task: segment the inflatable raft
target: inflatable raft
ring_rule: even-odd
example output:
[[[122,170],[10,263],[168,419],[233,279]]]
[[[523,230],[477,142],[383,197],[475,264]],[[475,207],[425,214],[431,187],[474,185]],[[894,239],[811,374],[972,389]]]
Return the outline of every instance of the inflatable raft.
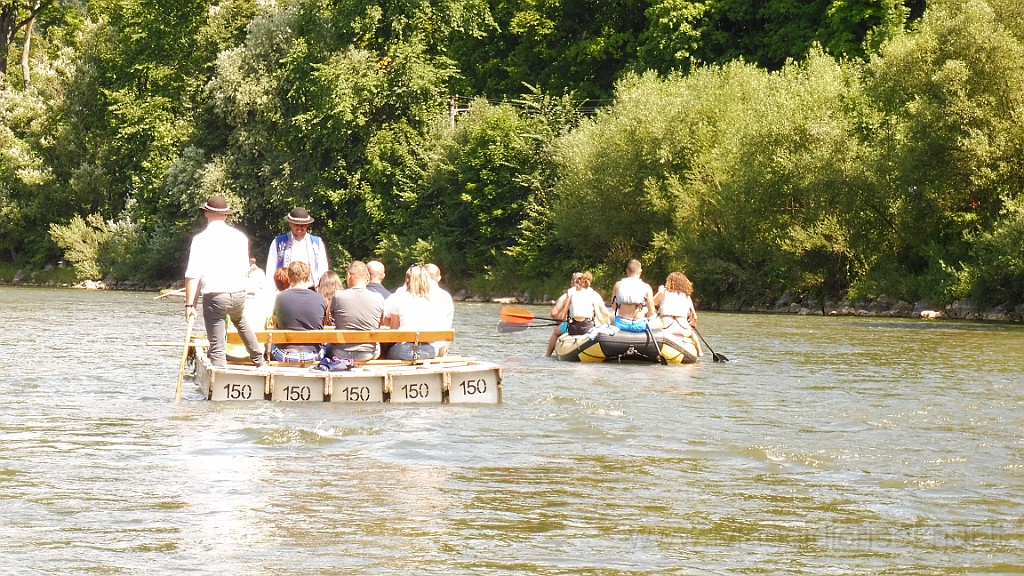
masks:
[[[630,332],[608,327],[598,327],[583,335],[573,336],[563,333],[557,340],[555,352],[559,360],[587,362],[643,362],[667,364],[695,363],[697,359],[697,351],[689,339],[683,339],[658,329],[645,332]]]

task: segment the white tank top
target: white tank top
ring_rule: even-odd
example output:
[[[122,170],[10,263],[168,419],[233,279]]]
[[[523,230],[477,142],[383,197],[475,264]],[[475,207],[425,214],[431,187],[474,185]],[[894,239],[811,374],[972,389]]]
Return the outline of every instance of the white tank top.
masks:
[[[690,297],[686,294],[682,292],[670,291],[665,291],[659,311],[662,316],[672,316],[686,318],[688,317],[690,308]]]
[[[599,296],[591,287],[581,290],[577,289],[571,296],[569,311],[569,318],[586,318],[593,319],[595,316],[595,301],[599,299]]]
[[[618,305],[629,304],[642,305],[646,304],[646,284],[638,277],[627,277],[620,280],[618,289],[615,295],[615,300]]]

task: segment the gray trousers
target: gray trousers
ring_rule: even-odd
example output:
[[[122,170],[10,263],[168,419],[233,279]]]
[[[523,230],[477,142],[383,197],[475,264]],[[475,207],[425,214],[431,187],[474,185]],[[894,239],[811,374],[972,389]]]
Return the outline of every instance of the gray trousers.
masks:
[[[233,323],[237,327],[242,340],[254,364],[259,365],[264,362],[262,347],[256,338],[253,327],[249,325],[243,314],[247,293],[243,290],[236,292],[229,292],[203,294],[202,303],[203,317],[209,343],[208,356],[213,366],[218,367],[226,367],[226,325],[225,318],[230,316]]]

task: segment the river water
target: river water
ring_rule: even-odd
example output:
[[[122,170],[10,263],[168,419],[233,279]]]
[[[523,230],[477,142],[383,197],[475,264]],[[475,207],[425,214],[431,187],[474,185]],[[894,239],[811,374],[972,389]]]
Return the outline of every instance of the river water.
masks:
[[[343,574],[897,574],[901,575],[1024,574],[1024,326],[892,319],[701,314],[701,333],[732,362],[676,366],[580,365],[542,357],[549,328],[497,333],[498,304],[457,304],[455,353],[493,360],[504,366],[504,403],[485,406],[210,403],[187,381],[181,403],[173,402],[180,348],[141,345],[148,341],[179,342],[184,333],[182,306],[144,293],[0,288],[6,328],[0,336],[0,574],[165,574],[276,575]]]

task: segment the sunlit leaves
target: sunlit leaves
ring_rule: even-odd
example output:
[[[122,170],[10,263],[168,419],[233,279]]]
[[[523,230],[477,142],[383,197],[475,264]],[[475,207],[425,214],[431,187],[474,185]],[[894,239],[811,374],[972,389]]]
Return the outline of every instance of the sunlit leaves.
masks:
[[[1017,169],[1022,149],[1019,126],[1024,102],[1024,47],[998,21],[995,13],[985,2],[954,0],[938,3],[927,12],[916,31],[885,44],[870,66],[868,92],[887,119],[884,139],[877,140],[881,163],[891,184],[889,205],[894,207],[894,234],[891,248],[906,271],[930,274],[935,298],[947,297],[942,284],[959,285],[958,275],[947,273],[968,265],[971,237],[998,220],[1005,194],[1019,194],[1023,180]]]
[[[653,77],[638,77],[620,85],[618,102],[612,109],[563,139],[559,146],[559,199],[555,212],[556,230],[578,250],[606,263],[643,256],[649,270],[657,274],[681,267],[706,286],[733,287],[733,297],[754,298],[779,284],[811,292],[842,289],[852,252],[849,208],[870,183],[858,174],[865,152],[856,137],[856,125],[847,112],[859,88],[855,77],[819,52],[804,66],[791,65],[778,74],[739,63],[720,69],[699,69],[689,76],[661,81]],[[592,224],[583,228],[573,224],[584,221]]]

